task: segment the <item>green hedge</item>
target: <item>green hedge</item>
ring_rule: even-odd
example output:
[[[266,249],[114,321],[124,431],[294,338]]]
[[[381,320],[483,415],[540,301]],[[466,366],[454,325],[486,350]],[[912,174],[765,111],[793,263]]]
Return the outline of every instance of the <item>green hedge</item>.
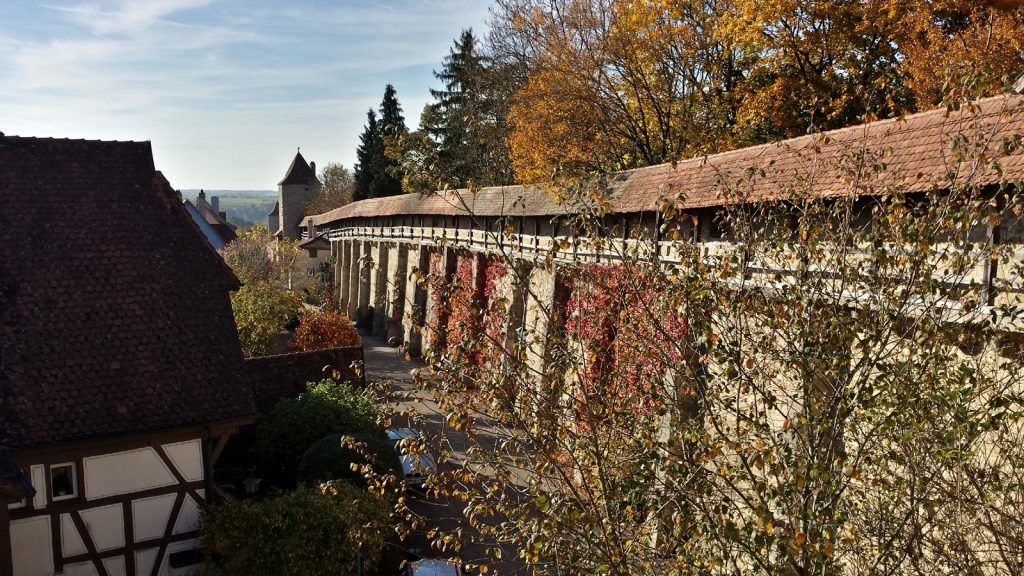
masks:
[[[389,517],[393,503],[389,498],[376,496],[367,491],[339,481],[325,490],[303,489],[260,501],[225,502],[212,507],[203,514],[200,529],[201,546],[207,558],[208,566],[222,570],[227,576],[334,576],[356,573],[356,560],[359,543],[362,539],[365,565],[368,573],[372,573],[381,560],[385,539],[392,532]]]
[[[352,469],[353,464],[359,466],[370,465],[375,474],[394,474],[401,475],[401,467],[397,452],[389,441],[378,437],[361,434],[352,435],[330,435],[319,440],[307,449],[300,462],[298,469],[298,478],[301,482],[316,483],[339,479],[348,481],[358,485],[364,485],[364,479],[361,472]]]
[[[313,443],[327,435],[348,434],[358,434],[385,439],[384,430],[377,422],[382,413],[368,393],[330,380],[325,380],[315,384],[311,384],[306,392],[295,398],[284,399],[257,425],[253,450],[263,477],[272,484],[284,488],[293,487],[299,463],[304,453]]]

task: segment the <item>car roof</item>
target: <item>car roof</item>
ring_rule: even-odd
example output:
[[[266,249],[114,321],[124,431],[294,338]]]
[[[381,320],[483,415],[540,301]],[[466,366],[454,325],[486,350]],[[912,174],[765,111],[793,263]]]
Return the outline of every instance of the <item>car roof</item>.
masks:
[[[418,431],[411,428],[395,428],[386,430],[387,435],[389,440],[401,440],[401,439],[417,437],[420,433]]]
[[[413,576],[461,576],[461,571],[458,565],[445,560],[435,559],[423,559],[411,564],[410,574]]]

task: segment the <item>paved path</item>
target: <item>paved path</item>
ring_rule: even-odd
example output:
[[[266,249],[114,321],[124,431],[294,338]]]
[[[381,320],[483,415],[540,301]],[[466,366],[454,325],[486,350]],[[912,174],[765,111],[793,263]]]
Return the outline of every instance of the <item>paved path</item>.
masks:
[[[429,438],[440,445],[433,446],[435,454],[439,453],[441,443],[452,452],[452,460],[462,460],[466,447],[465,437],[447,426],[443,412],[433,400],[430,393],[414,389],[412,371],[425,365],[419,360],[407,361],[397,349],[389,346],[384,339],[363,334],[364,358],[367,382],[390,380],[395,393],[404,393],[408,397],[393,403],[391,407],[397,411],[407,411],[414,408],[418,415],[417,422],[400,418],[392,423],[393,428],[408,426],[424,430]],[[438,529],[449,531],[462,527],[463,533],[477,536],[477,532],[469,524],[462,513],[463,505],[454,499],[446,498],[428,499],[422,496],[411,500],[410,509],[427,519],[427,530]],[[485,545],[466,541],[458,555],[464,562],[481,563],[487,559]],[[421,532],[413,536],[407,544],[411,548],[425,549],[424,556],[445,557],[455,556],[454,552],[428,551],[429,541],[425,533]],[[506,561],[499,564],[487,562],[491,574],[528,574],[526,570],[516,564]],[[514,551],[504,548],[502,558],[510,559],[514,557]],[[441,465],[443,469],[453,464],[447,463]]]

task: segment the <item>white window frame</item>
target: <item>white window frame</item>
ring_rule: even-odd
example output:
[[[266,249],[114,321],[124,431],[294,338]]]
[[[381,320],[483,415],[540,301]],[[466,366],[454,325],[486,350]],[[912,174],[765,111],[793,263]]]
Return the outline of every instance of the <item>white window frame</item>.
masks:
[[[56,464],[49,466],[49,478],[48,478],[50,493],[52,502],[57,502],[74,499],[78,498],[78,490],[77,467],[76,462],[66,462],[64,463]],[[71,468],[71,479],[72,489],[71,493],[60,496],[55,495],[53,489],[53,472],[55,468],[60,468],[66,466]]]
[[[18,501],[11,503],[7,506],[8,510],[12,510],[21,509],[26,507],[28,503],[28,498],[23,498]]]

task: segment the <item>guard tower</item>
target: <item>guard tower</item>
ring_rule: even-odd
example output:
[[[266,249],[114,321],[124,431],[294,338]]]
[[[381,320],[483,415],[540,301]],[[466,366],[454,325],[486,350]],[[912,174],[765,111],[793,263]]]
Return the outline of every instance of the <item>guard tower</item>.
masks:
[[[278,229],[275,231],[287,239],[295,240],[301,237],[299,229],[304,213],[304,205],[315,195],[320,184],[315,171],[315,163],[307,163],[301,153],[297,152],[285,176],[278,184],[279,194],[278,203],[276,208],[278,213]]]

